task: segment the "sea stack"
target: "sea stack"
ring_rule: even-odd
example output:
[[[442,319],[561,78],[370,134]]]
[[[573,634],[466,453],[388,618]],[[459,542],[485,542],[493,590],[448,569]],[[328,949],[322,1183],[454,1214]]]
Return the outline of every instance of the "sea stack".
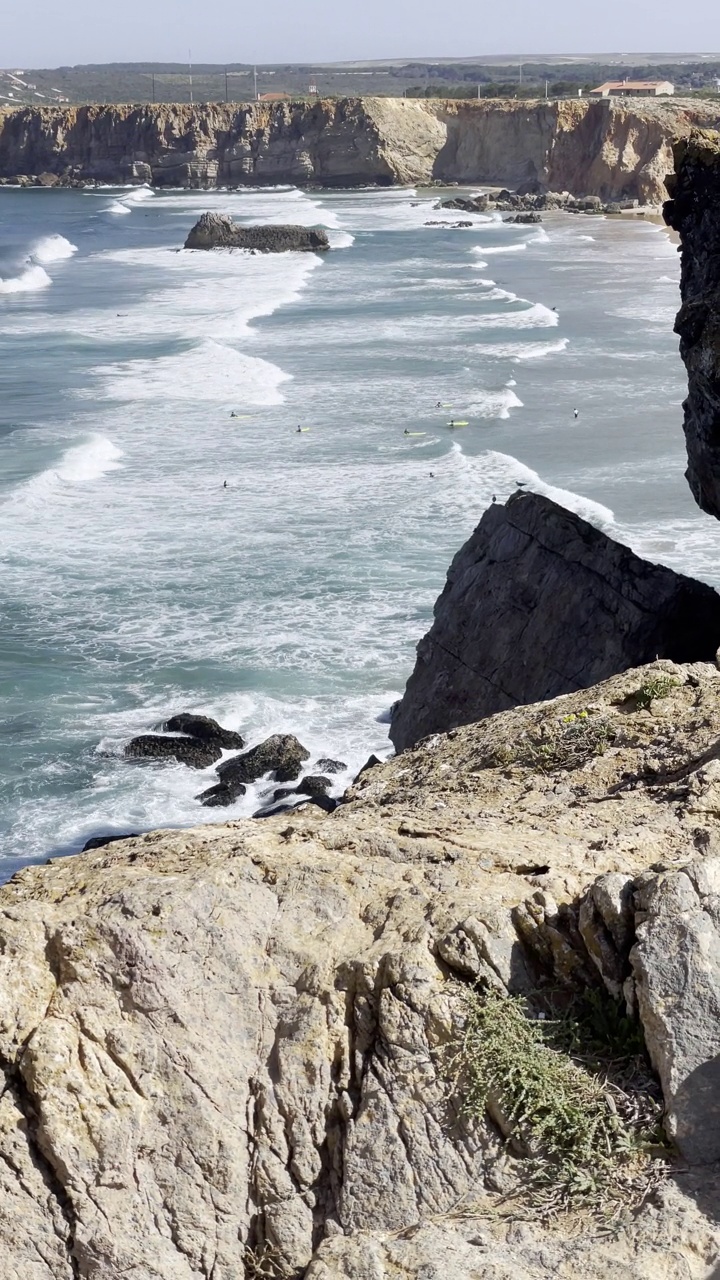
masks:
[[[202,215],[190,232],[184,245],[185,249],[211,250],[218,248],[237,248],[265,253],[328,251],[330,246],[326,231],[293,225],[243,226],[236,223],[227,215],[206,212]]]

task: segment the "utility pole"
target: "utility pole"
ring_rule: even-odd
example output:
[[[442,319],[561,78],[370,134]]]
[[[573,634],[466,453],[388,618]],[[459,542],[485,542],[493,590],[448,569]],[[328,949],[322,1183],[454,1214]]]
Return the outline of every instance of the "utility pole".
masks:
[[[521,63],[519,67],[519,86],[521,90],[522,88],[523,80],[522,78],[523,64]]]
[[[229,100],[228,95],[228,73],[226,67],[225,72],[225,100],[226,104]]]
[[[189,89],[190,105],[193,106],[193,91],[192,70],[191,55],[191,51],[189,48],[188,53],[188,59],[189,81]]]
[[[154,105],[156,101],[155,88],[155,73],[152,73],[152,101]]]
[[[545,84],[545,97],[547,100],[548,96],[548,82],[546,79]]]
[[[258,99],[257,76],[257,70],[256,65],[253,69],[254,81],[254,96],[256,102]]]

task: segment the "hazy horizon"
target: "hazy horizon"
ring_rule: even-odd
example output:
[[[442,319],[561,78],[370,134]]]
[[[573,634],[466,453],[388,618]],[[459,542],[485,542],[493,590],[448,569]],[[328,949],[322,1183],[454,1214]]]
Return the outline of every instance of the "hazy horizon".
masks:
[[[530,0],[519,0],[481,12],[472,0],[457,0],[449,17],[445,8],[403,0],[365,0],[361,28],[348,20],[347,11],[327,0],[315,0],[308,10],[284,0],[254,15],[252,35],[248,36],[234,6],[224,0],[217,0],[210,12],[187,0],[127,0],[122,7],[99,9],[94,0],[72,0],[60,9],[52,0],[38,0],[34,4],[9,8],[4,21],[3,62],[6,67],[55,67],[87,63],[186,62],[190,50],[196,63],[305,63],[429,59],[528,58],[560,57],[595,58],[613,49],[629,57],[651,44],[668,55],[709,54],[720,48],[720,9],[713,0],[689,0],[683,7],[612,0],[593,11],[570,0],[559,0],[551,10]],[[518,30],[522,30],[522,46],[518,49]]]

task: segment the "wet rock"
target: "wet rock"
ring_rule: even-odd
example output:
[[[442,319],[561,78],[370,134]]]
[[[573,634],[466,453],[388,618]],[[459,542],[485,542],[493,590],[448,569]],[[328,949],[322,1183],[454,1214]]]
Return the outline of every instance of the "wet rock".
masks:
[[[436,603],[434,625],[418,647],[418,658],[399,708],[390,725],[390,736],[397,750],[402,750],[430,734],[445,731],[503,710],[585,688],[616,673],[660,657],[679,661],[712,661],[720,634],[720,597],[711,587],[639,558],[597,528],[538,494],[518,492],[505,505],[493,504],[450,566],[446,587]]]
[[[347,771],[347,765],[343,762],[329,758],[320,758],[315,763],[315,768],[319,770],[322,774],[339,774]]]
[[[129,742],[124,749],[124,756],[128,759],[137,759],[174,760],[196,769],[205,769],[221,758],[222,749],[213,742],[203,742],[195,738],[187,736],[177,737],[157,735],[140,735]]]
[[[222,763],[217,770],[218,775],[224,783],[237,782],[250,783],[255,781],[269,773],[273,773],[275,778],[279,782],[295,781],[300,775],[304,761],[308,759],[310,754],[294,735],[278,735],[272,736],[247,752]]]
[[[459,210],[465,212],[478,213],[482,213],[486,212],[489,206],[489,199],[485,194],[478,197],[458,197],[443,201],[441,201],[437,207],[445,209]]]
[[[542,216],[536,211],[529,211],[515,214],[504,219],[507,224],[532,225],[542,223]]]
[[[170,718],[164,725],[164,729],[170,732],[187,735],[202,741],[214,743],[224,749],[242,749],[246,743],[239,733],[223,728],[218,722],[210,717],[189,713],[180,713]]]
[[[195,797],[206,807],[227,807],[235,803],[247,790],[243,783],[233,780],[225,782],[221,782],[207,789]]]
[[[327,251],[330,247],[326,231],[291,225],[243,226],[237,224],[227,215],[204,212],[189,234],[184,245],[185,249],[239,248],[267,253],[278,253],[290,251]]]
[[[360,769],[352,782],[355,782],[365,773],[369,770],[382,763],[381,759],[373,753],[369,757]]]
[[[82,848],[82,852],[103,848],[110,844],[125,840],[138,838],[139,834],[134,832],[122,834],[101,836],[88,839]]]
[[[296,789],[296,793],[305,795],[314,796],[326,793],[332,785],[332,779],[328,777],[320,775],[307,775],[301,781]]]

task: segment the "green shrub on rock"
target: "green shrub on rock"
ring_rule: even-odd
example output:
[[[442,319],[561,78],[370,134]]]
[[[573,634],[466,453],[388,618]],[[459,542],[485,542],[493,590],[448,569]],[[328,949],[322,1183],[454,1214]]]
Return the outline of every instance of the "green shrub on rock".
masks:
[[[567,1025],[546,1018],[529,1016],[525,1000],[490,991],[464,993],[466,1018],[460,1056],[460,1076],[465,1111],[479,1117],[489,1111],[516,1151],[526,1159],[525,1171],[535,1193],[534,1204],[545,1210],[582,1205],[600,1208],[618,1201],[624,1208],[641,1200],[663,1165],[652,1159],[652,1148],[661,1142],[658,1126],[660,1107],[653,1101],[642,1107],[626,1105],[622,1090],[555,1045],[567,1037]]]

